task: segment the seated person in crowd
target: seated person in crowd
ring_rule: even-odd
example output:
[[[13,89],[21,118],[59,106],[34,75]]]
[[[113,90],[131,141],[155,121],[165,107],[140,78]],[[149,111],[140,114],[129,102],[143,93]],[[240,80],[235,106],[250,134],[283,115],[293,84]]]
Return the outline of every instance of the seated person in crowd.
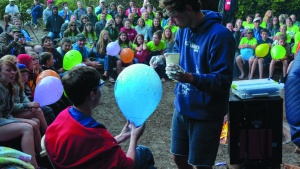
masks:
[[[49,33],[48,36],[50,37],[52,41],[57,38],[61,38],[61,34],[60,33],[61,27],[64,22],[64,19],[60,16],[58,14],[58,7],[56,6],[55,5],[52,9],[53,12],[52,15],[47,18],[46,26],[46,30],[50,32]]]
[[[277,32],[275,35],[274,39],[272,40],[276,41],[274,40],[279,40],[279,35],[282,34],[286,36],[287,37],[286,42],[290,44],[292,41],[292,36],[291,38],[290,34],[285,33],[287,32],[287,25],[284,25],[284,24],[280,26],[280,32]]]
[[[0,53],[4,54],[2,55],[11,54],[16,56],[22,53],[25,53],[25,48],[24,46],[19,40],[20,29],[16,26],[15,27],[14,25],[9,27],[8,32],[4,32],[0,34]],[[21,42],[24,43],[24,40]]]
[[[283,59],[278,60],[272,59],[270,64],[269,71],[269,78],[273,79],[273,73],[275,65],[279,63],[282,63],[282,76],[280,80],[280,82],[284,83],[287,72],[288,65],[289,61],[290,51],[290,46],[287,42],[287,36],[283,34],[279,34],[281,35],[278,35],[278,42],[274,42],[272,47],[276,45],[280,45],[284,47],[286,50],[286,54]]]
[[[74,12],[74,14],[77,18],[76,22],[79,24],[80,24],[80,19],[82,15],[86,15],[87,13],[87,11],[84,7],[83,9],[82,2],[81,1],[77,1],[77,7],[78,7]]]
[[[76,42],[73,46],[73,50],[76,50],[80,52],[82,56],[82,63],[83,63],[88,66],[91,66],[95,68],[98,68],[99,65],[98,62],[94,61],[90,61],[89,58],[90,53],[89,52],[88,48],[84,45],[86,45],[86,36],[83,34],[79,33],[76,37]]]
[[[248,79],[250,76],[251,70],[254,58],[254,51],[257,45],[257,41],[253,36],[253,29],[246,29],[247,37],[243,37],[241,40],[238,48],[241,49],[241,55],[237,56],[236,61],[238,67],[241,73],[241,74],[238,78],[241,80],[245,78],[245,72],[244,74],[243,64],[245,64],[246,63],[245,56],[242,55],[242,50],[249,49],[253,51],[252,57],[251,55],[250,58],[246,58],[248,59],[249,66],[249,70],[248,75],[249,73]]]
[[[48,69],[55,71],[56,71],[54,67],[53,68],[54,62],[54,60],[51,53],[47,52],[42,52],[40,55],[40,60],[41,68],[44,70],[50,70]]]
[[[64,32],[68,29],[70,22],[75,22],[75,29],[79,29],[77,28],[81,25],[75,20],[77,20],[77,16],[76,15],[72,15],[70,21],[68,22],[63,23],[60,30],[62,38],[63,36],[64,38]]]
[[[76,37],[79,32],[76,26],[76,21],[70,21],[68,24],[68,28],[63,32],[63,36],[64,38],[66,37],[70,39],[72,43],[72,44],[76,42]]]
[[[5,25],[5,29],[6,31],[9,25],[10,19],[13,15],[19,15],[19,10],[17,5],[15,5],[15,1],[13,0],[9,0],[9,4],[5,7],[5,13],[4,17]]]
[[[90,21],[94,26],[98,20],[97,16],[95,14],[94,16],[93,10],[93,6],[88,6],[87,9],[87,15],[89,19],[89,23]],[[81,22],[82,21],[78,22],[81,23]],[[78,19],[80,19],[79,17]]]
[[[34,4],[32,5],[31,12],[32,17],[34,25],[34,29],[37,29],[37,23],[38,25],[37,19],[42,18],[43,12],[43,7],[42,7],[40,3],[39,5],[39,0],[34,0]]]
[[[71,40],[68,38],[63,38],[60,42],[60,46],[56,48],[57,50],[61,55],[62,56],[64,56],[68,51],[72,49],[72,44],[73,44]]]
[[[104,13],[100,13],[102,14],[98,14],[100,15],[100,19],[99,20],[95,25],[95,30],[97,38],[98,40],[99,38],[99,36],[102,30],[104,29],[107,22],[106,18],[106,14]]]
[[[129,122],[127,122],[120,134],[114,137],[108,131],[103,124],[97,122],[92,116],[92,111],[98,106],[102,94],[102,90],[104,83],[100,78],[100,74],[96,69],[85,66],[77,66],[72,69],[61,79],[66,93],[74,105],[63,110],[48,128],[45,137],[45,144],[48,155],[55,167],[72,168],[155,168],[153,156],[150,150],[144,146],[137,146],[137,142],[144,131],[145,125],[136,128],[133,122],[129,127]],[[129,147],[127,153],[124,152],[119,144],[128,139],[130,139]]]
[[[64,22],[69,22],[70,20],[71,15],[72,17],[72,11],[68,9],[68,4],[67,2],[63,2],[62,4],[62,8],[63,7],[61,11],[57,12],[59,13],[57,14],[63,18]]]

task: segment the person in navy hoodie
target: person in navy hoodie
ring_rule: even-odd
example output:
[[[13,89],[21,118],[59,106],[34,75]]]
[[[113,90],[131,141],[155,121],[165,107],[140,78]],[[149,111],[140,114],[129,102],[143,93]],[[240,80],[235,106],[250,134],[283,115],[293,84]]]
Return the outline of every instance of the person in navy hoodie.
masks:
[[[222,18],[220,14],[210,11],[201,11],[201,2],[194,0],[161,0],[164,7],[172,22],[176,25],[180,27],[176,35],[175,48],[180,54],[179,64],[167,64],[166,73],[169,78],[178,81],[174,91],[175,95],[175,108],[172,121],[171,142],[171,152],[174,156],[174,160],[178,168],[192,169],[193,167],[200,168],[211,168],[214,164],[217,154],[224,116],[228,113],[229,92],[233,77],[233,57],[235,53],[235,41],[233,36],[221,23]],[[150,60],[150,64],[154,66],[162,63],[162,56],[155,56]]]

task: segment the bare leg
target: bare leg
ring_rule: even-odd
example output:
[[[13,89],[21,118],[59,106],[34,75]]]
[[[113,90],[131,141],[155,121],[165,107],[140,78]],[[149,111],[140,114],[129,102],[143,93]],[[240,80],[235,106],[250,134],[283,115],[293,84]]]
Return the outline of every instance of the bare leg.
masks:
[[[121,73],[122,69],[122,61],[120,60],[118,60],[116,64],[117,74],[118,75]]]
[[[293,63],[293,62],[292,60],[288,66],[287,70],[287,74],[288,73]]]
[[[259,72],[259,78],[262,79],[263,77],[263,67],[264,59],[263,58],[259,58],[258,60]]]
[[[256,69],[256,65],[258,61],[258,58],[254,58],[252,66],[250,76],[249,74],[249,79],[252,79],[255,71]],[[249,71],[250,73],[250,70]]]
[[[249,64],[249,68],[248,77],[249,79],[250,75],[251,72],[254,59],[254,57],[250,57],[249,61],[248,59]]]
[[[282,61],[283,63],[283,77],[286,77],[288,65],[287,60]]]
[[[243,78],[244,76],[243,64],[243,60],[240,54],[238,57],[237,55],[236,62],[238,67],[241,73],[241,76],[239,77]]]
[[[193,169],[193,165],[192,167],[189,163],[188,165],[188,157],[186,156],[181,156],[173,155],[174,161],[176,164],[178,169]]]
[[[269,72],[269,77],[272,77],[274,69],[275,61],[273,58],[270,63]]]
[[[8,141],[12,139],[16,138],[20,136],[22,137],[21,142],[22,151],[32,156],[30,163],[36,168],[38,168],[38,165],[35,156],[35,148],[33,143],[34,141],[34,135],[33,128],[30,124],[24,123],[11,123],[0,127],[0,132],[1,138],[0,136],[0,141]]]
[[[40,142],[41,140],[41,135],[39,129],[39,120],[37,118],[29,119],[22,119],[16,118],[19,120],[25,123],[26,123],[30,124],[33,128],[34,134],[34,140],[35,148],[36,152],[40,153],[42,151]]]
[[[47,123],[45,119],[44,114],[40,108],[38,108],[31,111],[30,110],[21,112],[13,116],[19,118],[23,118],[28,119],[35,118],[39,119],[40,123],[40,128],[43,136],[43,134],[45,134],[47,127]]]

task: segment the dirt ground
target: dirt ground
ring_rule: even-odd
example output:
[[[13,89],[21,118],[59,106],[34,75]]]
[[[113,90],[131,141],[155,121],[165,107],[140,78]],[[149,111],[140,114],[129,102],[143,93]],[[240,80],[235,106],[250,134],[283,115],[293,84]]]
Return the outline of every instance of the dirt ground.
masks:
[[[146,123],[146,129],[138,144],[147,146],[151,149],[155,159],[156,167],[160,169],[172,169],[176,168],[176,166],[169,151],[170,147],[171,122],[173,110],[174,105],[173,104],[174,96],[173,91],[176,83],[171,81],[167,81],[163,83],[163,94],[162,99],[159,105],[153,114],[149,118]],[[104,86],[103,93],[99,106],[94,113],[94,118],[98,121],[105,125],[110,132],[114,135],[118,135],[121,130],[125,124],[126,120],[123,115],[120,111],[116,103],[114,95],[114,84],[112,84],[107,81]],[[300,159],[298,154],[294,153],[296,146],[291,142],[283,144],[282,155],[282,162],[298,166],[300,165]],[[220,144],[217,157],[216,162],[229,162],[228,145],[224,145]],[[34,30],[35,34],[39,38],[45,35],[46,33],[40,30]],[[121,144],[125,151],[128,147],[128,141]],[[29,33],[33,36],[32,32],[27,26],[26,28]]]

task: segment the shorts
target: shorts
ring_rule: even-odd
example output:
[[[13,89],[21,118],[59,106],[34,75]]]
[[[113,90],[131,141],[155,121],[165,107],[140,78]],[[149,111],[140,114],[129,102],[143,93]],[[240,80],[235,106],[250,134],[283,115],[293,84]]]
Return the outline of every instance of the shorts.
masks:
[[[180,114],[175,110],[174,111],[172,122],[171,143],[171,148],[170,152],[175,155],[182,156],[188,156],[188,164],[195,166],[213,166],[215,162],[219,146],[220,136],[222,129],[223,122],[223,118],[212,121],[205,121],[193,119],[184,116]]]

